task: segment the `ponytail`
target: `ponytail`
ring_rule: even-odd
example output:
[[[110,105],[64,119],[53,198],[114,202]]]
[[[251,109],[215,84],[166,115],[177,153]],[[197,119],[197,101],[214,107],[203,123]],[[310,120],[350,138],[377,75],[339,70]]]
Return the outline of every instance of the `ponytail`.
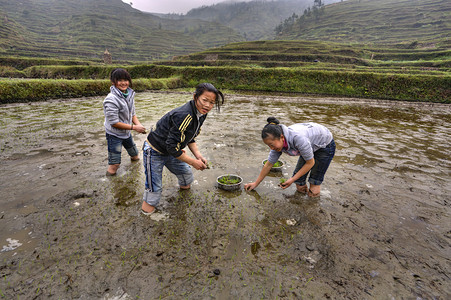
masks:
[[[262,131],[262,139],[266,139],[270,134],[273,138],[281,139],[280,138],[283,133],[281,126],[278,125],[280,124],[279,120],[274,117],[270,117],[266,119],[268,124],[265,125]]]
[[[200,96],[206,91],[208,91],[214,93],[216,97],[215,100],[215,105],[217,110],[220,111],[220,105],[224,103],[224,96],[222,92],[220,91],[210,83],[202,83],[197,86],[195,91],[194,94],[194,99],[197,101]]]

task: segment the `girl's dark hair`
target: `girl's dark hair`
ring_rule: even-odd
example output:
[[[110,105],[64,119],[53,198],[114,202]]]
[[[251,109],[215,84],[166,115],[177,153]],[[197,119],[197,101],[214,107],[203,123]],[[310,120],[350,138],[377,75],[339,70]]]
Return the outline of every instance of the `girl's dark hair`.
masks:
[[[206,91],[214,93],[216,95],[215,104],[218,111],[220,111],[220,105],[224,103],[224,96],[222,92],[220,91],[210,83],[202,83],[198,85],[197,85],[196,89],[194,93],[194,99],[196,100]]]
[[[266,139],[270,134],[274,138],[280,139],[280,138],[283,133],[281,126],[278,125],[280,124],[279,120],[274,117],[268,117],[267,120],[268,124],[265,125],[262,131],[262,139]]]
[[[110,81],[115,84],[120,80],[128,80],[130,84],[129,85],[131,88],[132,86],[132,82],[130,74],[124,69],[120,68],[119,68],[112,70],[110,77]]]

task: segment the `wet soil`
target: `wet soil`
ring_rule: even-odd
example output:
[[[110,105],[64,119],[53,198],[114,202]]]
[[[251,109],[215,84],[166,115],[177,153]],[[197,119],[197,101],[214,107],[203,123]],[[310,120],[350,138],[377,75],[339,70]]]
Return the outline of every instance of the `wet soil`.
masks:
[[[175,177],[165,172],[163,197],[158,213],[150,217],[139,214],[144,186],[143,168],[140,162],[131,162],[123,150],[123,162],[117,177],[106,177],[107,157],[103,125],[102,97],[1,106],[0,133],[0,299],[451,299],[451,205],[450,154],[451,128],[450,105],[361,100],[266,96],[227,95],[226,103],[220,112],[210,113],[197,140],[200,150],[211,163],[210,170],[194,171],[196,180],[190,191],[179,191]],[[325,124],[333,132],[338,150],[325,179],[320,198],[310,198],[295,191],[294,187],[283,190],[277,186],[281,177],[289,178],[297,161],[296,157],[281,156],[285,164],[282,172],[270,174],[255,191],[222,191],[215,187],[216,177],[226,174],[238,174],[248,183],[256,178],[270,149],[260,141],[260,132],[268,116],[276,116],[284,124],[309,121]],[[137,112],[142,123],[149,128],[166,112],[191,99],[188,93],[139,93],[137,97]],[[140,148],[146,136],[134,134],[136,143]]]

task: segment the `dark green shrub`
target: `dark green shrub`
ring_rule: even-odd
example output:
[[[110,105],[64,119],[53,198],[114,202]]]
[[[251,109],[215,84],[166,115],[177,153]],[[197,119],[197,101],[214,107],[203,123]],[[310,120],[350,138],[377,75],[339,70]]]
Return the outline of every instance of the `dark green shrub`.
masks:
[[[320,71],[282,68],[274,69],[212,68],[211,67],[179,69],[182,79],[190,86],[197,82],[208,81],[220,88],[239,90],[290,92],[325,95],[346,96],[371,98],[438,102],[451,103],[451,76],[438,76],[391,74],[379,74],[360,72],[346,72]]]
[[[12,67],[4,66],[0,66],[0,77],[20,78],[26,77],[25,76],[25,74],[23,72],[16,69]]]
[[[40,58],[15,57],[14,57],[0,57],[0,66],[9,66],[14,68],[20,70],[33,66],[42,65],[88,65],[96,63],[94,62],[85,61],[71,60],[62,60],[58,59]]]
[[[109,92],[111,84],[109,80],[36,80],[32,79],[26,80],[0,80],[0,103],[13,103],[39,101],[48,99],[69,98],[75,98],[85,96],[96,96],[105,95]],[[134,81],[134,90],[139,91],[162,89],[178,86],[180,82],[176,77],[169,79],[138,79]]]

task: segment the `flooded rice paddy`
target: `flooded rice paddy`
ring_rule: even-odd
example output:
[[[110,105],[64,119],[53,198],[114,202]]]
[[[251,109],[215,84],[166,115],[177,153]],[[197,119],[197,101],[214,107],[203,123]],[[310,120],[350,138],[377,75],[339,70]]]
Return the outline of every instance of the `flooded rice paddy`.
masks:
[[[222,111],[210,113],[197,140],[201,152],[211,163],[210,170],[194,171],[195,181],[190,191],[179,191],[175,176],[164,173],[164,191],[159,213],[150,217],[139,214],[145,179],[141,162],[131,162],[123,150],[123,161],[117,177],[106,178],[107,156],[103,125],[102,97],[1,106],[0,133],[0,299],[449,299],[451,295],[451,190],[450,169],[451,139],[450,106],[397,102],[267,96],[227,95]],[[294,186],[282,191],[278,186],[281,177],[289,178],[297,161],[296,157],[281,156],[285,164],[281,173],[271,173],[255,191],[220,191],[215,186],[216,177],[226,174],[238,174],[246,183],[255,180],[269,151],[259,137],[267,116],[275,116],[284,124],[312,121],[326,125],[333,132],[337,147],[336,155],[326,176],[320,198],[310,198],[295,191]],[[137,114],[144,126],[148,129],[166,112],[190,100],[190,93],[137,93]],[[134,134],[135,141],[140,149],[146,135]]]

